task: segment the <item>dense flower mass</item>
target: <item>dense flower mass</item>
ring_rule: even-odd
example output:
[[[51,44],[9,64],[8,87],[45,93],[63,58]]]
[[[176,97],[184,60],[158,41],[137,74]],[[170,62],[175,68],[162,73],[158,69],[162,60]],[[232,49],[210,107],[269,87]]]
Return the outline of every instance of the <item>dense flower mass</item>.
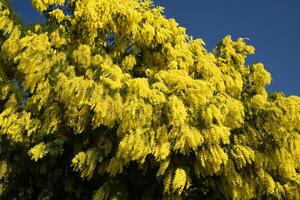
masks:
[[[300,96],[285,97],[281,92],[267,93],[266,87],[271,81],[270,73],[266,71],[262,63],[246,64],[245,59],[255,51],[242,37],[234,41],[229,35],[222,39],[211,53],[205,49],[203,40],[190,38],[174,19],[167,19],[163,14],[163,8],[154,6],[151,0],[39,0],[32,0],[32,5],[47,17],[47,22],[24,27],[5,0],[0,1],[0,199],[9,199],[152,199],[300,199]]]

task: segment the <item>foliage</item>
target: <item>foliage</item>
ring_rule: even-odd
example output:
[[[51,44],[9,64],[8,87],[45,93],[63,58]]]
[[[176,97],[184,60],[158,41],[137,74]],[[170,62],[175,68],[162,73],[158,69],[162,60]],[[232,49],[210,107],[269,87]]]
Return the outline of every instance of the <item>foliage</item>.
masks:
[[[245,60],[255,49],[246,43],[246,39],[240,38],[235,41],[229,36],[223,38],[212,52],[206,51],[202,39],[194,39],[186,34],[185,28],[178,26],[177,22],[164,16],[162,7],[155,7],[150,0],[70,0],[66,2],[59,0],[32,0],[33,7],[47,16],[47,22],[23,27],[6,1],[0,0],[0,176],[0,198],[35,199],[235,199],[300,199],[300,96],[285,97],[282,93],[268,93],[265,88],[271,81],[271,76],[265,69],[262,63],[246,64]]]

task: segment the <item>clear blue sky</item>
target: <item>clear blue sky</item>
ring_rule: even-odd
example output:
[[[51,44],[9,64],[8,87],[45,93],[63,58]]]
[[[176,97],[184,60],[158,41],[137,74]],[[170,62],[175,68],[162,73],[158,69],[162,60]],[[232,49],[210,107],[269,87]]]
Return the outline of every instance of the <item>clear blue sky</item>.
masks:
[[[154,0],[155,5],[160,5],[165,7],[165,15],[169,18],[174,18],[178,21],[180,25],[186,27],[188,34],[196,38],[202,38],[206,43],[206,48],[210,50],[215,46],[220,39],[229,34],[235,39],[239,37],[246,37],[250,39],[249,43],[253,45],[256,50],[256,54],[249,57],[247,63],[252,63],[258,61],[263,62],[266,68],[272,75],[272,82],[269,91],[282,91],[288,95],[296,95],[300,96],[300,0],[253,0],[249,1],[233,0]],[[12,0],[14,7],[26,24],[43,20],[42,16],[33,10],[31,6],[30,0]]]

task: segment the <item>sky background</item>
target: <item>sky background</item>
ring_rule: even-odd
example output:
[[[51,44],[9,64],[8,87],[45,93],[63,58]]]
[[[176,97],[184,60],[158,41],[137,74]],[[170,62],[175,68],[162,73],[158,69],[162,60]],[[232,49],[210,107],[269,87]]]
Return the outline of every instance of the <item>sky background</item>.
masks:
[[[164,14],[169,18],[175,18],[179,25],[187,28],[187,33],[195,38],[201,38],[205,41],[207,50],[210,50],[225,36],[229,34],[235,39],[239,37],[245,37],[251,40],[247,42],[254,46],[257,54],[249,56],[247,63],[262,62],[267,70],[272,74],[272,82],[268,89],[270,91],[281,91],[288,95],[296,95],[300,96],[300,0],[253,0],[249,1],[233,0],[154,0],[155,5],[165,6]],[[31,5],[31,0],[12,0],[14,8],[24,21],[25,25],[34,22],[43,21],[43,17],[34,10]]]

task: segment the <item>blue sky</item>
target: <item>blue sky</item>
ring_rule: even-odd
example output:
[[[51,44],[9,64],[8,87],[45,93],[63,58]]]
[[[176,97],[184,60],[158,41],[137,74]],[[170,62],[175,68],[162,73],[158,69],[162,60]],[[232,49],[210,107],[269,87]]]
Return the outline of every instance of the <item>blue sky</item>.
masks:
[[[254,46],[256,50],[256,54],[249,57],[246,63],[263,62],[266,68],[272,75],[272,82],[268,89],[270,91],[281,91],[288,95],[300,95],[300,0],[253,0],[249,1],[231,0],[154,0],[155,5],[160,5],[165,7],[165,15],[169,18],[174,18],[178,21],[180,25],[186,27],[187,33],[195,38],[202,38],[206,43],[206,47],[209,51],[215,46],[220,39],[229,34],[235,39],[239,37],[245,37],[250,39],[249,43]],[[33,10],[30,0],[12,0],[14,7],[26,24],[43,20],[42,16]]]

